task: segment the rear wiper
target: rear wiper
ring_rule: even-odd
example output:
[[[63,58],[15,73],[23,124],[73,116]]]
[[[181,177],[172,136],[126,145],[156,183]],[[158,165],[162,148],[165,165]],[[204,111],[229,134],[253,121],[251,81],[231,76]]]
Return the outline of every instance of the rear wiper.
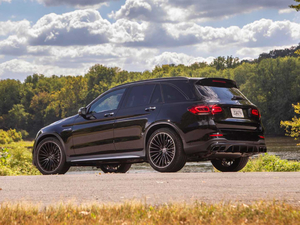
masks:
[[[244,98],[240,96],[236,96],[234,95],[231,100],[246,100]]]

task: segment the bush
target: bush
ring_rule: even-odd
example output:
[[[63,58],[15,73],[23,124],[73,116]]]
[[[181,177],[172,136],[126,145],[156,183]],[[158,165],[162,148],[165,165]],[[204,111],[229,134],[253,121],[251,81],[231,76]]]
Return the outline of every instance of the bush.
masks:
[[[300,171],[300,163],[296,161],[294,161],[284,160],[279,157],[274,155],[270,155],[267,153],[264,154],[259,156],[255,159],[249,160],[249,161],[246,166],[243,170],[240,171],[245,172],[291,172]]]
[[[1,130],[0,131],[0,144],[9,144],[13,142],[18,142],[22,140],[22,132],[23,131],[19,132],[14,129],[11,129],[7,131]],[[24,135],[28,134],[25,130],[25,133],[23,130]]]
[[[35,167],[32,163],[32,147],[33,143],[31,142],[26,142],[22,141],[17,143],[15,142],[11,142],[13,143],[3,145],[2,148],[0,145],[0,176],[6,176],[27,175],[39,175],[40,173]]]
[[[8,144],[12,142],[12,140],[9,136],[7,132],[3,130],[0,130],[0,144]]]
[[[9,137],[15,142],[21,141],[22,140],[22,136],[21,132],[17,132],[15,129],[11,129],[7,131]]]

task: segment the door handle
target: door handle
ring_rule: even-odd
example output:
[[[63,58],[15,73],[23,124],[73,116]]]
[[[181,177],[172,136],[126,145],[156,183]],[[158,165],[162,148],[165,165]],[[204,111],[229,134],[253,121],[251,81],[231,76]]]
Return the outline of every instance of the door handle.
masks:
[[[113,116],[114,114],[114,112],[110,113],[108,113],[104,115],[104,117]]]
[[[144,111],[153,111],[157,108],[155,107],[148,107],[144,109],[146,110]]]

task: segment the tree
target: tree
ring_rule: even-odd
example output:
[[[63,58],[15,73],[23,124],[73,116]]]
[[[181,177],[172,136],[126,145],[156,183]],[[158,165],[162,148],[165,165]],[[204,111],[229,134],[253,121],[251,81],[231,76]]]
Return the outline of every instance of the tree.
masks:
[[[294,137],[297,140],[300,135],[300,118],[295,115],[292,119],[291,121],[281,121],[280,125],[285,128],[286,134],[288,136]],[[299,103],[296,105],[292,105],[294,109],[294,112],[299,115],[300,113],[300,105]]]
[[[295,9],[297,11],[299,11],[300,9],[300,4],[296,4],[298,5],[291,5],[288,7]],[[293,0],[296,2],[300,2],[300,0]]]
[[[9,127],[15,129],[19,129],[19,130],[24,127],[25,127],[28,119],[29,113],[26,112],[23,105],[21,104],[16,104],[15,106],[14,104],[12,108],[8,113]]]

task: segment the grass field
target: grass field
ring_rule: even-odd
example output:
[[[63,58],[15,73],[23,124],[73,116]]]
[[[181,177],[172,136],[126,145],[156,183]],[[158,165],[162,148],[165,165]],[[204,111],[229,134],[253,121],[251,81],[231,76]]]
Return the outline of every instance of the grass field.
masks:
[[[257,202],[249,205],[241,203],[237,204],[225,204],[221,203],[212,205],[202,203],[186,204],[167,204],[155,206],[138,203],[127,203],[111,205],[93,205],[89,206],[61,205],[54,207],[40,208],[36,206],[16,205],[0,204],[0,224],[4,225],[13,224],[28,224],[32,225],[43,224],[138,224],[206,224],[215,225],[238,224],[299,224],[300,218],[300,207],[287,205],[283,203],[267,202]]]

